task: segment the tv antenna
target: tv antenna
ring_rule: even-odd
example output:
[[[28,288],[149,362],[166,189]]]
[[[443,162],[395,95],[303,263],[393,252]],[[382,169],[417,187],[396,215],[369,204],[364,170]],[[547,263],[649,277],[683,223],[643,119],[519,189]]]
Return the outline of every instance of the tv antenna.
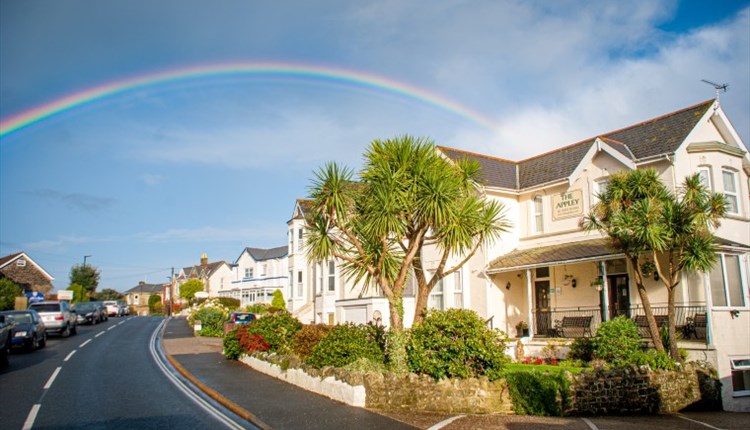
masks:
[[[729,83],[719,84],[703,79],[701,79],[701,81],[714,87],[714,88],[716,92],[716,98],[718,102],[720,92],[725,93],[727,92],[728,87]]]

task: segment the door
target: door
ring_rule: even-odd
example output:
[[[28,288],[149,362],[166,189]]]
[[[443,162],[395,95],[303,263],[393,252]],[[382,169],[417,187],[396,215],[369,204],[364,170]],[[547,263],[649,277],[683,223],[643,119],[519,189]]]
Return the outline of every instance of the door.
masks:
[[[609,305],[610,317],[614,318],[618,316],[623,315],[629,318],[630,316],[629,278],[627,274],[620,274],[616,275],[607,276],[609,289]]]
[[[549,293],[550,285],[550,280],[545,280],[543,281],[535,281],[535,307],[536,309],[535,334],[542,335],[548,335],[552,328]]]

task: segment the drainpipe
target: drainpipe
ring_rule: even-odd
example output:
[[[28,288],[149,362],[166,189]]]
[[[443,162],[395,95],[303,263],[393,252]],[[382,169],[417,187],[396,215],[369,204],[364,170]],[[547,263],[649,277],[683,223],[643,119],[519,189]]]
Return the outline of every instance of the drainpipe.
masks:
[[[532,288],[531,273],[531,269],[526,269],[527,290],[528,316],[529,335],[533,340],[535,331],[535,326],[533,317],[532,298]]]
[[[609,298],[608,282],[605,262],[603,260],[599,262],[600,270],[602,277],[603,282],[602,287],[602,292],[603,298],[602,302],[604,317],[604,321],[609,321],[610,317],[608,304]]]

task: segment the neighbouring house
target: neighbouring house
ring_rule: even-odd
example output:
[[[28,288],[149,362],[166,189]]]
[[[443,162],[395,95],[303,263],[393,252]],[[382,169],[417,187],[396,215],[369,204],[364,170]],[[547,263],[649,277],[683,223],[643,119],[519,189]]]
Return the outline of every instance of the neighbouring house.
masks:
[[[163,304],[165,301],[164,293],[169,284],[150,284],[143,281],[140,281],[138,285],[124,292],[126,303],[135,310],[137,315],[149,315],[149,298],[155,294],[159,295]]]
[[[444,279],[431,293],[428,306],[439,309],[454,307],[474,309],[492,326],[515,336],[517,325],[522,322],[529,328],[528,349],[541,349],[551,337],[571,338],[592,335],[601,322],[622,314],[642,325],[643,309],[628,261],[598,233],[585,233],[578,222],[596,202],[597,194],[606,188],[610,174],[637,169],[655,169],[666,186],[676,191],[686,176],[698,173],[710,190],[726,195],[729,213],[716,231],[719,263],[709,273],[685,273],[677,291],[677,325],[685,338],[678,344],[694,359],[709,360],[718,370],[723,383],[724,409],[750,412],[750,295],[747,288],[750,271],[750,206],[749,191],[750,159],[746,148],[716,99],[708,101],[517,162],[443,146],[436,149],[450,160],[471,159],[480,163],[483,179],[480,185],[486,197],[503,203],[513,228],[493,244],[483,247],[460,271]],[[376,290],[363,291],[345,280],[336,261],[310,262],[303,245],[310,201],[298,199],[288,227],[288,308],[304,322],[373,322],[389,323],[387,300]],[[662,282],[650,277],[645,283],[655,315],[667,315],[667,294]],[[408,286],[404,296],[405,327],[413,321],[414,305],[413,288]],[[437,266],[437,253],[425,248],[423,258],[426,268]]]
[[[219,297],[219,291],[225,290],[231,283],[234,278],[232,266],[224,261],[209,262],[207,254],[201,254],[200,265],[191,266],[182,268],[176,277],[175,300],[179,299],[179,286],[191,279],[197,279],[203,283],[204,291],[211,297]]]
[[[7,278],[22,288],[24,293],[39,292],[46,295],[51,291],[53,287],[52,282],[54,279],[50,274],[24,252],[20,252],[0,258],[0,278]]]
[[[228,283],[224,283],[222,288],[218,289],[218,296],[238,299],[242,307],[258,303],[271,304],[275,290],[279,290],[283,292],[288,282],[287,271],[287,245],[268,249],[246,247],[232,266],[233,272],[233,279]]]

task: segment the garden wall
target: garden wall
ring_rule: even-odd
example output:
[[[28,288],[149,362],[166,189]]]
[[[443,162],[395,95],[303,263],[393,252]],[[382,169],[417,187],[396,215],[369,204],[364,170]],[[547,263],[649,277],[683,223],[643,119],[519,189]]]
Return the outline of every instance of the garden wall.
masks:
[[[719,403],[720,384],[709,375],[707,370],[688,364],[683,370],[670,371],[629,368],[606,370],[594,370],[582,373],[574,377],[571,386],[571,404],[569,409],[564,411],[566,415],[613,415],[636,414],[664,414],[675,413],[691,405],[700,404],[715,408]]]

